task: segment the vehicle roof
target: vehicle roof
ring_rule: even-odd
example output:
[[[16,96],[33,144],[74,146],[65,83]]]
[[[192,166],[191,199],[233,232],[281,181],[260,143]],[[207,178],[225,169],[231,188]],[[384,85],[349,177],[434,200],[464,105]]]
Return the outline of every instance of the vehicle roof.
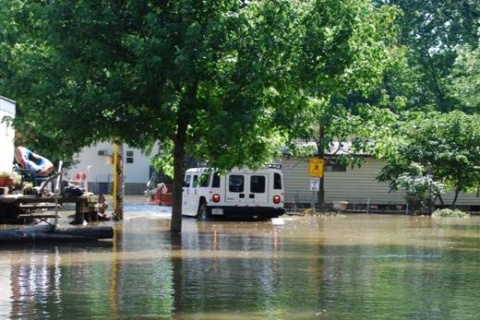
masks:
[[[262,173],[277,172],[281,173],[281,170],[277,167],[266,167],[254,170],[247,168],[234,168],[227,172],[232,173]],[[206,167],[203,167],[199,168],[190,168],[186,170],[186,173],[206,173],[215,171],[214,169]]]

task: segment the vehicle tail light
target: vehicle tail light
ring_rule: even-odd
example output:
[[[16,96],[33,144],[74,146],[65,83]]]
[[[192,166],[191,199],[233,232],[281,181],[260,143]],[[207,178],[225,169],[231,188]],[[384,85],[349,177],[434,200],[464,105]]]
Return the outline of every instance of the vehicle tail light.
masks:
[[[213,194],[212,198],[213,202],[217,203],[220,202],[220,195],[218,194]]]
[[[275,204],[279,204],[281,201],[281,197],[277,195],[276,194],[273,198],[273,203]]]

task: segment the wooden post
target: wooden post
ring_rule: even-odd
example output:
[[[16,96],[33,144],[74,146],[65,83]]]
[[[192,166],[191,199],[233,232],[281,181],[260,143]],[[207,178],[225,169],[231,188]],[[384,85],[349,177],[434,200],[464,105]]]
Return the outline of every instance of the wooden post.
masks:
[[[113,201],[115,220],[123,220],[123,206],[124,188],[123,161],[122,157],[123,153],[123,145],[119,145],[115,143],[114,145],[113,166]]]
[[[117,186],[118,180],[117,176],[118,176],[117,172],[118,152],[118,145],[115,143],[113,147],[114,148],[113,151],[113,208],[115,213],[118,204],[117,203],[117,192],[118,188]]]
[[[58,223],[58,209],[59,205],[58,203],[58,199],[61,195],[62,189],[61,191],[62,186],[61,185],[63,177],[63,171],[62,165],[63,167],[63,162],[61,159],[59,162],[58,174],[55,185],[55,190],[54,194],[55,198],[55,218],[54,225],[56,226]]]

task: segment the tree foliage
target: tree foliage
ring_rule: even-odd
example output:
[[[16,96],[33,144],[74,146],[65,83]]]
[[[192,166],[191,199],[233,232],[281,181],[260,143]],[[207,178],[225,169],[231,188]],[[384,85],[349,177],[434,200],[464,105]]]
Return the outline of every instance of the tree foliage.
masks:
[[[52,1],[0,0],[3,15],[9,23],[6,33],[11,50],[0,62],[8,68],[0,80],[2,91],[17,100],[21,114],[16,123],[17,128],[35,139],[32,143],[45,148],[46,139],[37,139],[42,134],[71,154],[94,142],[107,139],[146,149],[156,142],[173,149],[174,197],[172,230],[180,231],[182,173],[185,154],[207,161],[213,166],[224,169],[242,165],[257,167],[269,158],[286,136],[297,137],[305,130],[305,121],[318,120],[317,111],[328,107],[327,101],[334,95],[343,96],[352,90],[364,93],[379,82],[394,39],[391,27],[394,15],[390,7],[375,8],[369,1],[341,1],[335,0],[313,1],[195,1],[140,1],[74,0]]]
[[[458,56],[455,62],[454,69],[450,77],[451,85],[451,94],[462,103],[469,112],[474,113],[478,113],[480,109],[480,46],[475,49],[470,49],[464,46],[458,48]]]
[[[476,52],[469,49],[478,47],[478,29],[480,25],[480,3],[469,1],[437,1],[396,0],[388,2],[397,5],[404,14],[397,20],[400,30],[400,43],[405,46],[406,56],[393,68],[386,73],[380,96],[384,97],[392,110],[398,113],[398,122],[389,128],[385,137],[376,144],[377,154],[385,158],[388,162],[379,177],[382,181],[390,181],[393,189],[398,187],[398,178],[403,175],[412,176],[408,174],[413,163],[419,163],[424,169],[429,162],[433,167],[434,182],[445,183],[446,187],[455,192],[454,205],[460,191],[470,191],[476,188],[478,184],[477,162],[478,150],[475,123],[478,119],[477,115],[470,116],[460,112],[450,112],[454,110],[462,110],[468,113],[476,113],[476,73]],[[425,171],[418,178],[420,179],[426,175]],[[411,112],[418,109],[423,112]]]
[[[454,111],[446,114],[435,112],[429,113],[427,118],[422,114],[416,114],[414,118],[410,118],[398,127],[398,134],[404,138],[401,142],[393,147],[394,151],[385,158],[387,164],[382,170],[378,178],[381,181],[391,181],[391,189],[397,189],[399,177],[409,173],[412,163],[419,163],[424,169],[423,175],[429,174],[425,168],[431,166],[434,180],[441,182],[447,190],[452,190],[455,195],[451,205],[455,205],[459,193],[474,190],[480,186],[480,159],[477,154],[480,149],[480,130],[478,126],[480,115],[468,115],[460,111]]]
[[[289,88],[295,91],[285,91],[295,99],[290,107],[279,114],[279,122],[290,122],[289,135],[295,145],[295,140],[315,141],[317,145],[318,157],[325,159],[325,153],[330,150],[333,142],[340,142],[340,149],[346,151],[342,144],[349,142],[351,154],[343,155],[341,161],[345,164],[360,164],[360,158],[352,155],[359,150],[365,150],[367,142],[371,139],[374,132],[371,125],[374,121],[380,120],[382,116],[376,115],[376,111],[384,112],[368,103],[349,103],[354,95],[365,99],[382,81],[385,70],[392,66],[394,59],[399,53],[396,43],[397,35],[394,23],[397,12],[392,6],[374,7],[370,1],[343,2],[339,1],[318,1],[313,3],[312,7],[306,9],[301,23],[302,27],[298,29],[293,41],[299,43],[293,47],[296,51],[291,54],[292,72],[290,77],[286,77]],[[324,203],[324,182],[321,178],[317,202],[321,207]],[[323,7],[327,5],[328,11]]]
[[[479,38],[477,33],[480,26],[480,5],[479,1],[461,0],[433,0],[429,1],[409,0],[391,0],[389,4],[398,6],[404,12],[397,21],[399,28],[399,43],[406,48],[406,60],[400,60],[396,68],[390,70],[387,74],[383,87],[388,97],[393,100],[403,97],[406,104],[405,107],[411,110],[434,110],[445,112],[462,108],[457,99],[449,93],[448,80],[452,72],[457,53],[455,48],[462,46],[477,47]],[[381,4],[387,1],[376,1]]]

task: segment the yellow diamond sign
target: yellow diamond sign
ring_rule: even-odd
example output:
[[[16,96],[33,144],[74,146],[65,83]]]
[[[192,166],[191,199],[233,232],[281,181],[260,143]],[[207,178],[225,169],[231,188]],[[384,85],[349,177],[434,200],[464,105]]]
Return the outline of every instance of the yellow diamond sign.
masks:
[[[311,158],[310,161],[309,169],[309,173],[310,177],[316,177],[321,178],[323,177],[324,161],[323,159],[315,158]]]

